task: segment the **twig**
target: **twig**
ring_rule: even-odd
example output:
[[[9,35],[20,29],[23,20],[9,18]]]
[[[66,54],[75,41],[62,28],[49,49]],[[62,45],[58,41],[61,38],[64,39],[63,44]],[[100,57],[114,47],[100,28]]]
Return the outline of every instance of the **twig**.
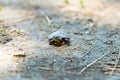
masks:
[[[118,58],[115,65],[114,66],[112,70],[109,75],[112,76],[112,75],[118,64],[120,56],[120,49],[119,51]]]
[[[48,23],[48,25],[51,25],[52,22],[51,22],[50,18],[46,15],[44,11],[42,11],[42,13]]]
[[[49,17],[45,15],[45,19],[47,20],[49,26],[50,24],[51,26],[51,21]]]
[[[43,70],[54,71],[62,71],[62,69],[58,69],[60,70],[51,68],[45,67],[35,67]],[[65,73],[75,75],[80,75],[76,72],[64,71]]]
[[[95,60],[91,63],[89,64],[80,71],[79,74],[81,74],[83,72],[89,67],[102,58],[109,53],[109,51],[107,52]]]
[[[105,70],[103,70],[107,72],[107,70],[111,70],[110,71],[114,69],[110,67],[106,68],[104,67]],[[116,68],[113,70],[116,71],[120,72],[120,69]]]
[[[75,75],[79,75],[79,73],[78,72],[68,71],[64,71],[65,73]]]
[[[80,59],[87,55],[94,47],[90,47],[88,51],[83,55],[80,57]]]
[[[47,67],[43,67],[39,66],[40,67],[34,67],[36,68],[43,69],[41,70],[54,71],[62,71],[62,69],[57,70],[59,69],[55,69]],[[64,71],[65,73],[73,75],[81,75],[77,72],[69,71]],[[113,68],[108,68],[110,67],[106,68],[105,66],[90,66],[90,68],[105,68],[111,70]],[[81,67],[79,66],[77,67],[73,67],[69,68],[71,67],[65,69],[79,68]],[[110,74],[110,72],[106,72],[103,74]],[[118,70],[120,69],[115,69]],[[83,65],[82,67],[84,67]],[[118,75],[120,75],[119,73]]]
[[[38,66],[40,67],[36,67],[34,68],[39,68],[39,69],[52,71],[55,70],[53,68],[43,67],[42,67]]]
[[[76,69],[81,68],[86,66],[76,66],[72,67],[68,67],[64,69],[67,70]],[[103,66],[90,66],[90,68],[105,68],[107,67]],[[107,68],[107,69],[111,69],[109,68]]]
[[[113,73],[112,75],[116,76],[120,76],[120,74],[118,73]],[[105,72],[104,74],[108,75],[112,73],[110,72]]]

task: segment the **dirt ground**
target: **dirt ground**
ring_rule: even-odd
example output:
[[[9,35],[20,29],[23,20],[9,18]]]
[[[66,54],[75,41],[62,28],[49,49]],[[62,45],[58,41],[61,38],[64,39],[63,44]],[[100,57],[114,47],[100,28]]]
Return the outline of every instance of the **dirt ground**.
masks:
[[[0,80],[120,80],[120,65],[119,61],[120,53],[120,23],[119,25],[120,19],[120,0],[85,0],[85,7],[80,6],[78,0],[75,0],[69,4],[65,4],[63,0],[0,0],[0,4],[3,9],[0,13],[0,55],[1,53],[0,60]],[[56,47],[48,44],[48,36],[55,31],[63,31],[67,33],[71,38],[71,46],[64,45],[60,47]]]

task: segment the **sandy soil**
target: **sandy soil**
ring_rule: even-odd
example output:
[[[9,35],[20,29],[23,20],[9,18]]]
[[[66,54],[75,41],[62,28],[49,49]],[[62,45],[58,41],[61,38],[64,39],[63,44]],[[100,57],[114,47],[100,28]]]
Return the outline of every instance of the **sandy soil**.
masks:
[[[0,60],[0,80],[120,80],[119,73],[120,69],[119,59],[120,53],[119,48],[120,50],[120,23],[119,25],[120,17],[120,11],[119,0],[92,0],[89,2],[86,0],[84,8],[80,6],[76,0],[74,2],[70,2],[70,4],[65,4],[63,0],[6,0],[0,0],[0,4],[3,10],[0,14],[0,55],[1,53]],[[47,37],[52,33],[59,30],[67,33],[71,38],[71,46],[64,45],[60,47],[57,47],[49,45]],[[84,67],[89,66],[86,68]]]

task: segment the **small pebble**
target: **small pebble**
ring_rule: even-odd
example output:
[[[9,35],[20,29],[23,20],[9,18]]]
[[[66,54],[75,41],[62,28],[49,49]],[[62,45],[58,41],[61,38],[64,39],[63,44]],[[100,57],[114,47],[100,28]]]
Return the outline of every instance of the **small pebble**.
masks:
[[[111,45],[112,43],[113,45],[113,41],[106,41],[105,44]]]
[[[74,32],[74,34],[79,35],[77,34],[82,35],[82,33],[80,32]]]
[[[74,32],[74,34],[79,34],[79,32]]]

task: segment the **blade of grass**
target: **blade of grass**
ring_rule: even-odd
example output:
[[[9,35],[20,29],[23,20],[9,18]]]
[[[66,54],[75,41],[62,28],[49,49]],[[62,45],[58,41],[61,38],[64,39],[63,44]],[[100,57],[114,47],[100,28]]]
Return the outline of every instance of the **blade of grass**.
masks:
[[[68,4],[70,3],[69,0],[64,0],[65,3]]]
[[[84,2],[84,0],[80,0],[80,5],[83,7],[85,7]]]
[[[3,10],[0,6],[0,12]]]

